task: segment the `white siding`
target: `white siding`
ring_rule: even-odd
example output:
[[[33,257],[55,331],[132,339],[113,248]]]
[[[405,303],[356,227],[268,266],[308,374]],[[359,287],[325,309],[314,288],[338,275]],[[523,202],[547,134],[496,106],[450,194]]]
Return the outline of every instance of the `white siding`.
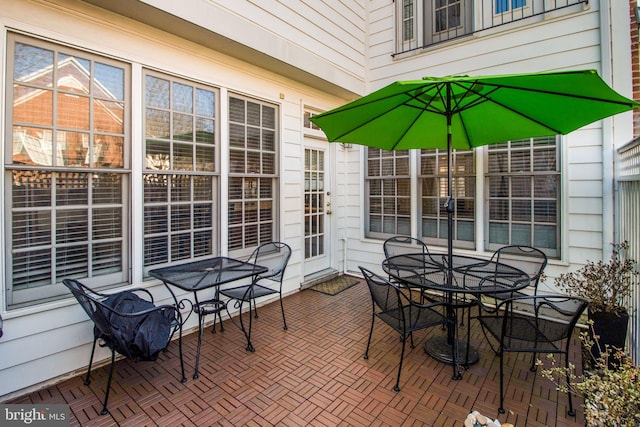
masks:
[[[588,5],[578,5],[547,19],[536,18],[488,30],[413,52],[393,57],[395,46],[395,2],[372,0],[370,4],[369,67],[369,92],[397,80],[420,78],[424,76],[477,75],[547,71],[570,69],[596,69],[604,79],[622,93],[631,97],[629,48],[625,51],[628,37],[628,11],[624,2],[610,8],[612,16],[601,14],[598,1],[590,1]],[[562,138],[561,147],[562,169],[562,259],[550,261],[546,286],[553,290],[553,278],[573,263],[577,264],[606,255],[614,227],[611,147],[622,144],[631,139],[630,114],[624,114],[596,123]],[[364,215],[358,220],[355,211],[362,201],[359,194],[353,194],[349,204],[354,206],[353,230],[349,230],[349,268],[355,271],[359,262],[380,272],[379,262],[382,242],[362,239]],[[602,45],[600,41],[612,38],[618,56],[612,58],[608,47]],[[615,30],[600,27],[610,21],[619,23]]]
[[[44,2],[26,2],[19,0],[3,0],[0,12],[0,37],[4,41],[8,31],[16,30],[45,38],[57,43],[71,45],[116,58],[133,65],[135,79],[142,67],[151,67],[160,71],[190,78],[223,89],[222,93],[240,93],[279,105],[281,122],[280,149],[280,236],[294,248],[284,286],[284,292],[298,291],[301,280],[302,244],[302,202],[299,197],[302,180],[301,144],[302,140],[302,105],[314,105],[325,108],[345,101],[293,79],[151,27],[84,3],[72,1]],[[43,382],[84,370],[88,361],[92,336],[92,326],[86,315],[72,298],[28,308],[5,311],[4,296],[0,298],[5,333],[0,342],[0,402]],[[135,279],[132,285],[149,287],[159,303],[168,302],[169,295],[163,285],[151,281],[143,283]],[[132,134],[132,151],[142,150],[142,112],[134,109],[132,121],[139,134]],[[362,82],[363,61],[356,59],[335,58]],[[140,197],[132,199],[132,230],[141,230]],[[361,9],[351,12],[344,5],[340,10],[339,25],[357,27],[349,23]],[[362,28],[351,30],[356,34],[341,38],[357,49],[362,50],[351,38],[362,37]],[[304,41],[300,32],[290,38],[300,37],[299,43],[312,43],[311,52],[316,46],[307,35]],[[3,120],[0,124],[1,144],[5,144],[5,124]],[[282,53],[286,53],[288,44],[295,48],[289,41],[281,38]],[[141,172],[141,164],[133,165],[133,177]],[[98,361],[109,354],[100,348],[97,352]],[[193,315],[186,328],[196,326]],[[319,26],[329,27],[328,23],[315,19]],[[132,158],[142,160],[142,154],[137,151]],[[0,46],[0,57],[4,58],[4,42]],[[0,98],[4,99],[4,83],[0,87]],[[251,5],[254,14],[263,10]],[[219,117],[224,128],[227,118]],[[134,88],[140,88],[140,82],[134,82]],[[187,357],[186,361],[188,369],[192,361]],[[265,14],[254,19],[268,19]],[[279,28],[286,33],[291,31],[286,28]],[[283,15],[287,8],[278,11]],[[356,68],[353,61],[360,62]],[[286,19],[294,18],[289,14]]]
[[[299,1],[221,0],[210,1],[190,0],[175,1],[171,0],[143,0],[148,4],[229,39],[304,71],[341,85],[357,93],[362,93],[365,74],[366,6],[366,0]],[[107,5],[111,0],[97,2]]]

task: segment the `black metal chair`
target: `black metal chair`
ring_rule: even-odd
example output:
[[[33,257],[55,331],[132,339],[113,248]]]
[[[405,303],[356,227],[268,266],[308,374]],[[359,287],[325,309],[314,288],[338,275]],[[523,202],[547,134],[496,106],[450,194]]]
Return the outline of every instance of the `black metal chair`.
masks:
[[[236,300],[234,305],[239,311],[238,316],[240,323],[240,328],[245,332],[248,343],[247,350],[254,351],[250,338],[252,317],[258,318],[256,299],[267,295],[278,294],[281,308],[284,330],[288,329],[286,322],[284,307],[282,297],[282,283],[285,271],[292,251],[288,244],[280,242],[269,242],[256,248],[247,261],[269,268],[267,272],[253,277],[251,283],[234,287],[220,289],[219,293],[231,300]],[[249,327],[248,332],[244,327],[242,316],[242,306],[244,302],[249,302]],[[229,301],[226,306],[230,318],[229,308]]]
[[[496,266],[500,264],[506,264],[517,268],[529,275],[530,281],[528,285],[525,289],[532,289],[527,293],[525,290],[509,291],[487,294],[482,294],[477,297],[482,298],[492,299],[494,306],[498,305],[500,301],[519,296],[536,295],[539,283],[547,263],[547,257],[545,253],[538,249],[530,246],[522,245],[507,245],[496,250],[488,262],[495,262]],[[482,315],[481,311],[484,306],[481,302],[478,306],[478,315]],[[498,350],[489,342],[493,351],[497,354]],[[484,328],[482,332],[486,335]]]
[[[151,293],[145,289],[133,289],[112,294],[106,294],[95,291],[75,279],[66,279],[62,282],[72,293],[94,324],[94,340],[84,385],[89,384],[96,343],[111,350],[111,360],[102,412],[102,416],[108,413],[107,405],[114,371],[115,354],[118,353],[136,362],[156,360],[160,352],[166,350],[174,334],[178,330],[180,364],[181,368],[181,382],[186,382],[182,351],[182,320],[180,311],[172,305],[154,305]],[[150,300],[140,298],[139,293]]]
[[[407,236],[394,236],[385,240],[383,244],[383,249],[386,259],[395,256],[409,254],[421,254],[425,259],[430,258],[430,254],[427,245],[419,239]],[[426,300],[432,302],[438,302],[443,300],[435,296],[426,294],[424,288],[410,288],[411,290],[419,293],[423,303]],[[398,282],[389,276],[389,281],[396,283]],[[402,286],[406,286],[402,283],[397,283]]]
[[[403,288],[372,272],[366,268],[359,266],[369,289],[372,300],[372,318],[371,327],[364,356],[367,360],[376,316],[400,334],[402,347],[396,383],[393,391],[400,391],[399,385],[407,338],[410,338],[411,348],[415,348],[413,340],[413,332],[450,322],[442,312],[446,310],[435,310],[439,308],[446,309],[446,304],[442,302],[423,304],[412,300],[410,296],[403,292]],[[456,374],[456,368],[454,363],[453,367],[454,375]]]
[[[386,258],[398,255],[422,253],[428,256],[429,252],[428,248],[424,242],[415,238],[407,236],[394,236],[384,241],[383,248]]]
[[[533,295],[537,294],[539,282],[547,264],[547,257],[545,253],[538,249],[530,246],[518,245],[509,245],[496,250],[491,259],[492,261],[513,266],[523,271],[529,275],[530,281],[527,288],[532,289],[529,293],[522,291],[508,292],[492,294],[491,296],[497,300],[503,300],[514,297],[532,294]]]
[[[539,353],[555,353],[564,354],[567,371],[567,381],[569,385],[569,362],[568,357],[569,347],[575,325],[588,305],[588,301],[582,298],[562,295],[537,295],[535,296],[521,296],[503,300],[496,308],[485,307],[482,311],[488,313],[477,317],[482,326],[497,343],[500,360],[500,401],[499,412],[504,413],[503,403],[504,395],[504,354],[510,352],[520,352],[533,353],[531,371],[536,371],[535,355]],[[569,415],[575,415],[573,408],[571,394],[569,391]]]

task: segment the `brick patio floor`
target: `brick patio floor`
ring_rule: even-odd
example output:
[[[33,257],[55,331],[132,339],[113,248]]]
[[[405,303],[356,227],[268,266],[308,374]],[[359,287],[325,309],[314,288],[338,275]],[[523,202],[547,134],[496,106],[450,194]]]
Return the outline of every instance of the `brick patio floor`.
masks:
[[[577,417],[567,417],[567,396],[556,391],[552,383],[529,371],[530,354],[509,354],[505,360],[505,414],[498,414],[499,360],[492,352],[476,322],[472,321],[472,343],[479,350],[480,360],[464,372],[462,380],[453,382],[451,366],[436,361],[425,355],[422,345],[426,337],[445,333],[437,327],[415,334],[416,348],[406,353],[399,393],[393,391],[401,347],[397,334],[380,322],[376,323],[369,360],[363,359],[371,316],[371,304],[366,285],[362,282],[332,297],[309,289],[289,296],[284,300],[289,330],[283,331],[279,304],[273,303],[258,308],[260,318],[254,321],[254,353],[245,351],[245,341],[240,331],[227,320],[224,333],[204,333],[199,379],[192,379],[197,337],[194,332],[184,337],[187,383],[180,383],[176,341],[156,362],[133,363],[127,360],[118,361],[109,403],[110,415],[99,416],[107,375],[106,366],[94,371],[92,384],[85,386],[79,376],[21,397],[8,403],[69,403],[71,411],[71,425],[94,426],[373,426],[459,426],[472,409],[518,427],[539,426],[560,427],[585,426],[581,399],[574,399]],[[571,360],[580,365],[579,347],[574,337]]]

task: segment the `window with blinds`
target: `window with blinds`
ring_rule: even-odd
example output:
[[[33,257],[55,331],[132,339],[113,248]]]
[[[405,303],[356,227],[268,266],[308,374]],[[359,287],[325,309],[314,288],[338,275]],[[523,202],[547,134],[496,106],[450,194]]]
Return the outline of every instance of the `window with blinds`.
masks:
[[[228,192],[228,248],[234,255],[247,254],[258,245],[277,240],[276,211],[276,195],[278,179],[277,149],[278,127],[278,110],[276,106],[257,100],[232,94],[229,99],[229,162],[230,166]]]
[[[144,260],[145,272],[152,266],[196,259],[217,253],[218,182],[217,103],[218,93],[216,89],[161,74],[144,71],[145,150],[143,182],[144,206]]]
[[[5,150],[5,178],[11,190],[5,192],[5,202],[8,209],[7,236],[8,245],[6,277],[8,307],[16,307],[67,294],[60,281],[65,278],[81,278],[95,286],[123,283],[128,279],[128,194],[130,170],[126,153],[130,143],[128,134],[130,111],[128,88],[130,77],[129,65],[117,61],[15,34],[8,34],[7,99],[7,132]]]
[[[420,228],[423,240],[428,243],[446,246],[448,233],[448,216],[445,205],[448,197],[448,163],[446,150],[426,149],[420,151],[420,169],[419,178],[421,207],[421,216]],[[451,193],[454,200],[453,229],[454,247],[472,248],[475,238],[475,185],[476,179],[474,166],[475,158],[473,150],[452,150],[452,172]]]
[[[549,257],[558,256],[560,227],[559,220],[560,176],[558,161],[557,137],[546,137],[520,140],[488,146],[488,167],[486,176],[488,181],[488,237],[489,249],[494,249],[507,244],[517,244],[534,246],[546,252]]]
[[[409,159],[409,151],[405,150],[399,151],[388,151],[368,147],[367,152],[366,175],[365,183],[367,194],[366,202],[367,224],[366,233],[368,237],[384,238],[394,235],[409,235],[411,230],[411,201]]]

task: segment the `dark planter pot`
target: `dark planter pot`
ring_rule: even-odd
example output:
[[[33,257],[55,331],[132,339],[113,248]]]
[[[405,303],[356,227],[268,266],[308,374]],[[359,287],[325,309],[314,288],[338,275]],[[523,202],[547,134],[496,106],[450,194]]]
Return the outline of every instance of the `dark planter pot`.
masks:
[[[597,341],[599,345],[594,345],[591,350],[592,361],[597,360],[600,356],[600,349],[604,350],[606,345],[610,348],[614,347],[619,349],[624,350],[628,326],[628,322],[629,316],[627,311],[617,314],[609,312],[593,311],[589,310],[588,316],[593,322],[593,331],[589,328],[589,337],[595,344],[596,342],[593,336],[594,333],[599,337]],[[612,369],[614,365],[619,365],[619,360],[613,357],[609,357],[609,368]]]

